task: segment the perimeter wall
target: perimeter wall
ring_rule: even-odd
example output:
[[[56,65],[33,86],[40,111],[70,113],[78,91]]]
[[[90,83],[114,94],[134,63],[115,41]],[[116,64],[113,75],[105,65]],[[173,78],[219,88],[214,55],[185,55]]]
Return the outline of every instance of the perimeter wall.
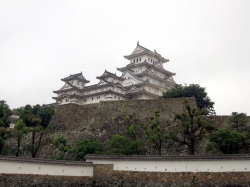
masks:
[[[134,186],[141,187],[199,187],[245,187],[250,186],[250,172],[220,172],[216,173],[206,172],[175,172],[171,173],[157,172],[149,172],[127,171],[114,171],[112,165],[95,165],[93,177],[84,177],[64,176],[42,175],[20,174],[0,174],[0,186],[21,187],[29,186],[40,187],[71,187],[92,187],[130,187]]]

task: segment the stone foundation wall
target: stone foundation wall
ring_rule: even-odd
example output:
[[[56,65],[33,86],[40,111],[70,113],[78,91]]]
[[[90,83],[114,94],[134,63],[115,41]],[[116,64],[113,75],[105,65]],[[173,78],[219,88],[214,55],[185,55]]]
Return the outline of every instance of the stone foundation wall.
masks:
[[[139,122],[147,122],[151,116],[153,116],[155,110],[161,110],[161,118],[163,129],[166,133],[177,125],[174,121],[174,115],[183,111],[183,98],[174,98],[172,99],[137,100],[119,101],[108,101],[82,106],[74,104],[59,105],[55,107],[55,113],[49,125],[55,125],[57,130],[53,133],[47,133],[44,135],[43,140],[54,140],[58,136],[62,136],[67,139],[67,143],[71,146],[73,146],[76,140],[90,138],[95,139],[103,143],[103,149],[105,150],[109,140],[113,134],[123,134],[127,124],[125,117],[129,115],[132,120],[132,123],[136,125],[136,131],[142,141],[145,142],[145,136]],[[163,155],[178,155],[180,154],[184,155],[188,154],[187,146],[181,146],[177,143],[170,142],[169,144],[164,144],[163,151]],[[37,157],[42,158],[51,158],[52,155],[57,155],[61,152],[53,146],[51,142],[48,144],[43,146],[38,152]],[[230,116],[209,116],[210,119],[214,121],[215,126],[219,128],[227,126],[227,123]],[[203,140],[196,146],[196,154],[206,154],[206,147],[208,140]],[[21,145],[23,148],[31,139],[31,134],[26,134],[22,140]],[[12,148],[16,146],[16,140],[12,139],[9,139],[5,142]],[[193,107],[196,107],[195,97],[187,98]],[[146,147],[150,154],[155,154],[154,150],[149,147]],[[31,154],[27,152],[23,152],[22,156],[31,157]]]
[[[27,187],[25,186],[41,187],[88,187],[92,186],[93,182],[94,182],[92,177],[83,177],[61,176],[41,175],[20,174],[0,174],[0,186],[3,187]]]

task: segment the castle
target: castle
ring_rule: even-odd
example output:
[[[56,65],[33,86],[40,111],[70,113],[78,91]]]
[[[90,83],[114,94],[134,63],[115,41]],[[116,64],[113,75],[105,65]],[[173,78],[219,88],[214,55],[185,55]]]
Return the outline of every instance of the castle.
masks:
[[[150,99],[155,99],[162,95],[162,92],[166,92],[175,86],[176,84],[173,77],[176,74],[164,69],[163,64],[169,61],[156,52],[156,50],[152,51],[138,44],[131,54],[123,57],[130,61],[130,63],[124,67],[116,69],[122,73],[121,77],[105,70],[104,73],[96,78],[100,80],[98,84],[87,86],[85,85],[90,82],[80,73],[71,75],[65,78],[61,79],[65,84],[61,89],[53,92],[57,94],[57,96],[52,98],[56,100],[56,104],[64,104],[73,103],[81,105],[96,103],[100,101],[117,100],[127,100]]]

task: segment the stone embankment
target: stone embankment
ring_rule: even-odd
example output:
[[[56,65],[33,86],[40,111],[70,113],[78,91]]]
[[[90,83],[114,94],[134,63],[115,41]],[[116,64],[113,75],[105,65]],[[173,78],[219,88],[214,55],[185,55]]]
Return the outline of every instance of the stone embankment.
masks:
[[[109,140],[113,134],[124,134],[124,130],[128,125],[125,119],[126,116],[130,116],[132,123],[136,125],[136,131],[142,142],[145,142],[145,134],[141,126],[141,122],[148,123],[150,117],[154,115],[155,110],[161,110],[161,123],[165,132],[167,133],[177,125],[174,119],[175,114],[181,113],[183,110],[183,99],[188,99],[190,103],[193,107],[196,107],[195,97],[189,98],[158,99],[152,100],[139,100],[117,101],[107,101],[83,106],[72,104],[59,105],[55,107],[55,113],[49,125],[54,125],[57,130],[53,133],[46,133],[42,140],[54,141],[57,136],[62,136],[67,139],[67,143],[71,146],[73,146],[75,141],[82,139],[91,138],[103,143],[103,148],[105,149]],[[163,146],[163,154],[168,155],[188,154],[187,147],[178,145],[180,144],[170,142]],[[37,157],[44,158],[50,158],[55,155],[59,155],[59,150],[54,147],[52,143],[50,144],[44,145],[37,155]],[[217,127],[223,127],[228,125],[227,123],[230,116],[211,116],[209,117]],[[206,154],[206,149],[207,140],[205,140],[200,142],[196,149],[196,154]],[[21,144],[22,148],[30,142],[31,134],[26,134],[22,140]],[[10,138],[7,142],[11,148],[16,146],[16,140]],[[31,157],[30,153],[24,152],[21,156]],[[149,147],[147,147],[149,153],[154,155],[154,151]]]

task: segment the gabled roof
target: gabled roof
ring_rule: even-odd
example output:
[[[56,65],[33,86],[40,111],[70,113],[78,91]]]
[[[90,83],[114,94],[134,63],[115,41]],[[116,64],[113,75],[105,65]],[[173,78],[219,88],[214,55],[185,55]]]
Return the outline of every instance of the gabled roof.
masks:
[[[130,74],[132,77],[141,82],[142,82],[146,81],[140,78],[135,75],[133,74],[135,73],[130,72],[132,71],[127,70],[124,72],[123,73],[122,77],[125,76],[126,73]],[[124,78],[124,80],[125,80],[125,79]]]
[[[157,58],[162,62],[164,63],[169,61],[170,60],[166,59],[160,55],[160,54],[155,51],[157,50],[152,51],[138,44],[140,43],[138,41],[135,50],[129,55],[123,57],[129,60],[132,58],[134,58],[138,56],[141,56],[143,54],[150,54],[148,55],[153,56]]]
[[[103,79],[108,77],[112,77],[113,78],[121,81],[124,80],[124,79],[118,76],[117,75],[110,72],[106,70],[105,71],[101,76],[98,76],[95,78],[99,79]]]
[[[162,72],[163,73],[164,73],[168,74],[172,76],[176,74],[164,69],[159,61],[152,64],[148,62],[145,60],[142,62],[137,64],[131,63],[126,66],[127,67],[117,68],[118,71],[123,72],[127,70],[133,71],[130,68],[134,67],[132,66],[137,67],[139,67],[145,65],[149,67],[150,68],[154,67],[154,69],[155,69]]]
[[[140,89],[134,86],[133,86],[124,94],[128,94],[140,91],[143,89]]]
[[[73,74],[68,77],[61,79],[62,81],[67,82],[65,81],[70,81],[76,79],[83,82],[88,83],[91,81],[84,79],[86,78],[82,75],[82,71],[81,73]]]

